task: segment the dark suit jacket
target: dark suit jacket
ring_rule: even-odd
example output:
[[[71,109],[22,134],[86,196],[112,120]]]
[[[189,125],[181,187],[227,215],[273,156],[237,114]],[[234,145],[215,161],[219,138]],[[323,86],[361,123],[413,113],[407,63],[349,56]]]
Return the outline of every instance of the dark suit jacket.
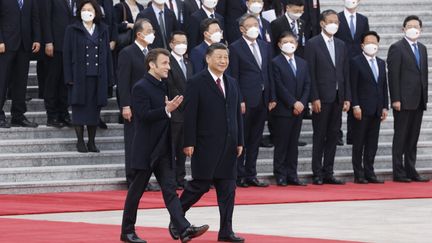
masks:
[[[388,97],[387,78],[385,61],[379,58],[376,58],[379,71],[378,83],[375,79],[371,68],[368,61],[364,55],[361,54],[350,60],[350,74],[352,101],[352,107],[356,106],[360,106],[363,115],[381,117],[383,107],[384,108],[388,109]]]
[[[281,53],[280,49],[278,45],[278,40],[282,33],[286,31],[293,33],[292,32],[291,25],[288,20],[286,16],[287,15],[283,15],[271,22],[271,29],[273,44],[274,51],[274,55],[280,54]],[[298,47],[295,53],[295,55],[302,57],[304,56],[304,43],[306,42],[304,32],[304,22],[301,18],[297,20],[298,30]]]
[[[145,65],[145,57],[143,53],[138,46],[134,42],[120,51],[118,59],[117,74],[118,83],[117,85],[119,93],[119,99],[120,107],[130,106],[132,105],[131,98],[131,91],[133,86],[138,80],[142,79],[146,71],[144,67]]]
[[[168,77],[166,80],[168,87],[168,96],[171,101],[175,96],[180,95],[184,95],[185,92],[187,79],[193,76],[193,68],[192,64],[189,60],[185,59],[184,60],[186,67],[187,73],[187,77],[185,77],[181,68],[179,64],[175,58],[171,54],[170,59],[170,65],[171,69],[170,69]],[[183,122],[183,114],[184,104],[181,104],[179,108],[173,112],[172,111],[172,115],[171,122]]]
[[[0,3],[0,43],[4,43],[6,47],[6,51],[15,51],[19,49],[22,43],[25,51],[32,51],[32,42],[41,42],[41,29],[38,6],[35,0],[26,0],[21,10],[19,9],[18,1],[10,0],[2,0]]]
[[[224,74],[224,79],[226,98],[220,91],[208,70],[203,70],[188,80],[185,97],[184,128],[184,147],[194,146],[195,147],[191,162],[192,178],[208,180],[215,179],[230,179],[232,180],[237,178],[237,161],[236,148],[243,145],[243,130],[242,117],[240,107],[240,97],[238,88],[235,80]]]
[[[127,29],[127,24],[123,23],[125,18],[124,13],[124,7],[125,9],[127,22],[132,23],[136,22],[133,18],[131,11],[128,5],[124,2],[119,2],[121,3],[117,3],[114,7],[115,13],[115,17],[117,28],[119,33],[125,32],[129,29]],[[137,4],[139,11],[143,11],[144,10],[144,6],[137,2]]]
[[[203,41],[203,34],[201,31],[200,27],[201,23],[203,20],[208,18],[208,17],[204,10],[200,9],[192,14],[185,26],[185,31],[188,35],[188,46],[189,48],[193,48]],[[220,27],[223,31],[224,27],[224,17],[221,15],[215,12],[215,18],[219,21]]]
[[[197,5],[195,0],[184,0],[185,6],[187,8],[187,12],[189,15],[189,16],[200,9],[202,7]]]
[[[155,39],[152,45],[150,45],[150,48],[164,48],[164,42],[163,44],[162,33],[158,22],[159,14],[157,17],[152,7],[150,5],[149,7],[145,9],[138,14],[137,19],[144,18],[149,19],[155,31]],[[166,32],[166,42],[168,43],[165,43],[166,47],[169,48],[169,44],[168,44],[170,36],[173,31],[180,30],[180,26],[177,20],[175,15],[172,11],[165,7],[163,11],[164,11],[164,16]]]
[[[301,17],[301,19],[303,19],[305,23],[304,32],[307,40],[308,39],[309,39],[316,35],[320,34],[321,28],[319,23],[320,13],[321,13],[320,8],[320,4],[319,0],[315,0],[317,1],[317,5],[315,7],[313,4],[314,0],[305,0],[304,3],[304,13]]]
[[[426,110],[428,99],[428,65],[427,48],[421,43],[417,41],[420,54],[420,67],[419,69],[416,63],[415,56],[407,40],[403,39],[391,45],[389,50],[387,59],[388,67],[388,74],[390,94],[392,102],[401,101],[401,109],[405,110],[422,109]]]
[[[337,98],[339,102],[347,101],[351,101],[351,91],[349,79],[349,60],[344,42],[334,37],[336,64],[334,66],[329,52],[323,37],[319,34],[308,41],[305,50],[305,58],[309,65],[311,80],[311,101],[321,100],[321,103],[330,103],[335,102]],[[338,85],[338,92],[336,92],[336,82]]]
[[[225,31],[225,37],[229,44],[233,43],[235,41],[240,37],[236,34],[239,28],[238,19],[248,11],[245,1],[241,0],[219,0],[217,5],[216,10],[220,15],[224,17],[225,23],[222,25]]]
[[[167,94],[166,84],[162,81],[157,80],[148,73],[132,87],[132,98],[133,114],[135,114],[134,123],[134,135],[132,145],[132,157],[131,168],[143,170],[152,168],[155,162],[163,156],[170,155],[172,150],[169,139],[170,121],[165,109],[165,97]],[[172,157],[170,156],[172,165]]]
[[[43,25],[43,35],[45,43],[54,43],[54,50],[62,52],[66,27],[71,24],[76,20],[71,9],[70,9],[66,0],[45,0],[44,12],[41,13],[41,18]]]
[[[115,17],[113,0],[97,0],[98,4],[103,8],[104,14],[102,20],[109,28],[110,37],[110,41],[116,41],[117,39],[118,34],[116,22]]]
[[[242,37],[229,46],[230,52],[230,61],[229,66],[230,74],[234,79],[238,81],[242,97],[242,101],[246,103],[246,107],[255,107],[260,104],[260,100],[263,96],[266,105],[270,101],[275,100],[274,90],[270,81],[270,72],[269,67],[271,63],[272,54],[270,45],[264,41],[258,40],[257,41],[261,55],[262,63],[261,70],[258,65],[245,39]]]
[[[361,14],[356,13],[356,31],[353,40],[347,19],[346,19],[343,11],[337,14],[340,22],[338,31],[334,36],[345,42],[346,46],[348,50],[348,55],[350,59],[358,55],[362,54],[361,41],[361,36],[369,30],[369,25],[368,18]]]
[[[294,73],[287,59],[283,54],[280,54],[272,60],[272,78],[274,82],[276,93],[277,106],[272,111],[272,115],[288,117],[293,117],[293,108],[295,101],[300,101],[306,108],[309,99],[311,83],[308,66],[305,60],[299,57],[295,56],[296,68],[297,68],[295,76]]]
[[[193,48],[190,53],[190,59],[193,65],[193,69],[194,73],[197,73],[201,71],[208,66],[207,65],[205,58],[205,54],[208,48],[208,46],[206,42],[204,40],[201,44]]]

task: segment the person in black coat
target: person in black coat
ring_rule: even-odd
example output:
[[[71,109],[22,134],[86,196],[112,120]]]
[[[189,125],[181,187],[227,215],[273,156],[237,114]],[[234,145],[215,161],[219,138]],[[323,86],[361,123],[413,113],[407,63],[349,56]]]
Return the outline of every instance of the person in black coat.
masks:
[[[374,170],[374,161],[378,145],[380,127],[380,123],[387,118],[388,108],[388,94],[386,68],[385,62],[376,56],[379,46],[380,37],[375,31],[367,31],[361,38],[363,53],[353,58],[350,62],[350,76],[353,113],[354,117],[352,133],[353,142],[352,153],[352,160],[354,172],[354,182],[362,184],[369,183],[383,183],[376,176]]]
[[[225,31],[225,37],[228,43],[230,44],[237,40],[241,35],[238,30],[238,19],[242,16],[247,12],[248,8],[246,1],[242,0],[218,0],[216,11],[219,14],[224,17],[224,23],[223,28]]]
[[[277,106],[271,111],[274,134],[273,140],[275,145],[273,167],[277,185],[281,186],[292,185],[306,185],[298,179],[297,171],[298,157],[298,144],[304,113],[309,100],[311,81],[308,66],[305,60],[294,55],[297,45],[297,38],[292,33],[287,31],[282,34],[279,40],[279,46],[282,52],[272,60],[272,77],[275,87]]]
[[[349,80],[349,61],[346,47],[343,41],[334,37],[339,24],[337,13],[333,10],[326,10],[321,15],[320,23],[323,30],[321,34],[314,37],[308,41],[305,50],[305,58],[309,65],[311,80],[311,92],[310,99],[312,103],[313,144],[312,157],[313,183],[319,185],[324,183],[331,184],[343,184],[343,182],[335,178],[333,174],[333,170],[337,139],[341,121],[342,111],[348,111],[351,99],[351,92]]]
[[[118,33],[115,16],[113,0],[97,0],[98,3],[101,11],[101,13],[102,19],[101,17],[102,22],[106,24],[109,28],[110,40],[110,50],[114,50],[118,34]]]
[[[113,81],[113,73],[112,60],[109,43],[110,39],[109,30],[108,26],[101,22],[101,13],[98,5],[95,0],[82,0],[77,9],[77,17],[81,20],[67,27],[65,35],[63,49],[63,58],[64,76],[65,82],[68,86],[68,101],[72,108],[72,124],[75,125],[75,129],[78,141],[77,146],[78,152],[100,152],[95,143],[96,128],[99,123],[100,112],[101,108],[107,104],[107,93],[108,85]],[[88,142],[86,147],[83,139],[84,125],[87,125],[88,135]]]
[[[321,10],[320,9],[320,0],[305,0],[304,3],[304,12],[301,18],[305,23],[304,30],[305,36],[307,40],[317,35],[321,32],[320,21],[319,22]]]
[[[0,128],[9,128],[12,123],[12,126],[37,127],[36,123],[28,121],[24,114],[26,111],[26,105],[25,101],[26,97],[28,73],[31,53],[36,53],[40,50],[41,37],[40,28],[39,9],[35,0],[17,1],[0,1],[0,96]],[[12,115],[11,124],[7,122],[3,109],[8,88],[10,89],[12,102],[11,115]]]
[[[201,8],[201,1],[199,0],[184,0],[185,6],[189,15],[189,16],[186,17],[190,17],[190,15],[197,11]]]
[[[115,16],[117,31],[119,35],[124,33],[134,28],[134,23],[136,18],[139,13],[140,12],[144,10],[144,6],[135,0],[128,1],[122,0],[114,6]],[[118,53],[121,51],[122,47],[116,45],[116,52]],[[132,40],[134,39],[133,37]]]
[[[212,183],[214,184],[218,198],[218,202],[220,214],[220,227],[218,237],[218,241],[235,242],[244,242],[244,239],[235,235],[232,228],[232,217],[234,206],[237,172],[237,157],[242,153],[243,145],[243,128],[240,104],[240,96],[239,89],[234,79],[224,73],[229,64],[228,48],[224,44],[219,43],[210,45],[207,51],[206,58],[209,68],[200,72],[188,80],[185,97],[184,128],[184,153],[191,158],[192,181],[188,182],[185,189],[180,198],[183,210],[185,213],[209,190]]]
[[[423,113],[427,108],[428,98],[428,55],[426,46],[418,41],[422,28],[422,22],[418,16],[407,16],[403,23],[405,37],[391,45],[387,55],[388,69],[388,76],[390,95],[392,104],[394,120],[394,134],[392,148],[393,176],[393,180],[399,182],[407,182],[416,181],[425,182],[430,180],[420,175],[417,171],[415,167],[417,151],[417,144],[421,128]]]
[[[124,208],[120,239],[125,242],[146,242],[137,236],[135,228],[138,206],[153,171],[161,186],[163,198],[173,224],[180,233],[181,242],[187,242],[196,237],[200,236],[208,230],[209,226],[205,225],[198,227],[192,226],[185,217],[181,205],[180,201],[176,193],[175,173],[171,143],[169,134],[171,113],[176,110],[183,100],[183,96],[177,96],[171,100],[167,99],[167,88],[164,80],[168,75],[170,69],[169,52],[163,49],[158,48],[150,51],[147,56],[145,68],[149,71],[134,85],[132,91],[132,105],[136,116],[134,120],[135,132],[132,146],[132,167],[135,171],[135,177],[128,191]]]
[[[137,19],[145,18],[149,20],[155,30],[155,38],[154,42],[150,46],[150,48],[163,48],[168,49],[169,47],[168,42],[172,32],[175,31],[180,30],[180,26],[178,22],[174,13],[164,5],[165,1],[157,0],[152,0],[151,5],[142,11],[138,14]]]
[[[32,53],[31,61],[32,60],[37,60],[36,69],[37,80],[38,88],[38,98],[43,99],[44,97],[44,86],[47,73],[46,55],[44,51],[45,50],[45,46],[44,33],[46,27],[44,23],[43,22],[43,14],[45,11],[46,1],[48,0],[38,0],[37,2],[40,19],[41,33],[40,32],[41,36],[42,39],[40,45],[40,51],[37,53]]]

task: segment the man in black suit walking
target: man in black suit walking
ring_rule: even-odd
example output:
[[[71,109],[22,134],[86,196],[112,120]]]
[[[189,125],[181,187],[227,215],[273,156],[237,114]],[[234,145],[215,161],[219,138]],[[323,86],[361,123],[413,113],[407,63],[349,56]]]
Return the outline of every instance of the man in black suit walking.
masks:
[[[121,234],[121,240],[125,242],[146,242],[138,237],[135,231],[135,226],[139,202],[143,194],[152,173],[154,172],[157,179],[160,183],[165,204],[169,212],[173,223],[177,229],[179,229],[181,242],[187,242],[196,237],[200,236],[208,230],[208,225],[197,227],[191,225],[184,216],[180,201],[176,193],[176,188],[174,164],[170,136],[169,134],[171,113],[176,110],[183,100],[183,96],[176,96],[173,100],[168,100],[167,95],[167,89],[164,79],[168,77],[168,72],[170,68],[169,53],[166,49],[157,48],[148,53],[145,67],[148,71],[141,80],[140,80],[133,86],[131,99],[135,117],[134,121],[135,131],[132,147],[132,163],[131,167],[136,170],[135,177],[130,187],[126,198],[123,216]]]
[[[367,31],[361,38],[363,53],[350,60],[350,75],[353,113],[354,117],[352,131],[353,140],[352,153],[352,160],[354,172],[354,182],[359,184],[372,183],[380,183],[384,182],[376,178],[373,165],[378,146],[378,142],[380,127],[380,123],[386,119],[388,111],[388,96],[387,79],[385,62],[376,56],[379,46],[380,37],[375,31]]]
[[[25,102],[30,58],[31,53],[38,53],[41,41],[39,11],[38,6],[35,0],[14,0],[4,1],[0,1],[0,98],[0,128],[8,128],[11,126],[36,127],[39,125],[30,121],[23,115],[27,111]],[[12,102],[11,115],[12,115],[11,124],[7,122],[3,109],[8,88],[10,89]]]
[[[427,107],[428,97],[428,56],[426,48],[418,39],[421,33],[422,23],[418,16],[408,16],[403,23],[403,29],[405,33],[405,37],[390,46],[387,59],[388,65],[388,70],[389,86],[394,118],[394,133],[392,149],[393,171],[393,177],[394,181],[403,182],[418,181],[422,182],[430,180],[419,175],[415,168],[417,149],[417,144],[420,132],[423,114]]]
[[[193,75],[193,68],[192,64],[185,56],[188,45],[186,33],[181,31],[172,32],[170,43],[171,52],[170,61],[171,68],[168,75],[167,81],[169,97],[171,99],[178,95],[184,95],[187,80]],[[172,113],[171,124],[171,131],[172,141],[175,153],[176,167],[176,174],[177,188],[180,189],[184,188],[185,184],[185,175],[186,177],[185,164],[186,158],[183,152],[183,120],[184,122],[183,113],[184,108],[182,104],[179,108]]]
[[[337,14],[334,10],[325,10],[321,15],[320,22],[322,29],[322,33],[309,40],[305,49],[305,58],[310,66],[311,86],[311,93],[310,97],[312,104],[313,144],[312,159],[313,183],[319,185],[324,183],[331,184],[342,184],[344,183],[333,176],[333,168],[336,149],[337,138],[340,127],[342,111],[348,111],[350,106],[351,94],[349,79],[349,62],[347,54],[347,50],[343,41],[333,37],[338,30],[339,22]]]
[[[217,193],[220,216],[220,225],[218,240],[228,242],[244,242],[244,239],[235,235],[232,228],[232,217],[234,206],[237,172],[237,158],[242,153],[243,145],[243,130],[239,89],[235,80],[224,74],[229,64],[228,48],[221,43],[211,44],[207,51],[206,58],[208,69],[203,70],[188,80],[185,98],[185,121],[184,151],[187,156],[191,157],[192,181],[188,182],[184,191],[180,198],[185,213],[192,206],[209,190],[213,182]]]

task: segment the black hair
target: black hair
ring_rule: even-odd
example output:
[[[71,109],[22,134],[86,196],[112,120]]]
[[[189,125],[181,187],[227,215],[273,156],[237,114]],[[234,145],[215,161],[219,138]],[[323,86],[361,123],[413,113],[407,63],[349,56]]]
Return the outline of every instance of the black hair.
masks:
[[[411,15],[409,16],[408,16],[405,18],[403,23],[403,27],[406,27],[406,25],[409,21],[413,20],[417,20],[419,23],[421,28],[422,26],[422,22],[420,18],[416,15]]]
[[[78,2],[78,7],[76,11],[76,15],[79,20],[81,20],[81,10],[85,4],[90,3],[93,7],[95,10],[95,17],[93,21],[94,23],[99,24],[102,18],[102,12],[99,5],[96,1],[97,0],[82,0]]]
[[[361,37],[361,43],[364,43],[364,41],[366,37],[371,35],[376,37],[379,43],[380,39],[380,37],[376,31],[368,31],[364,33],[363,33]]]

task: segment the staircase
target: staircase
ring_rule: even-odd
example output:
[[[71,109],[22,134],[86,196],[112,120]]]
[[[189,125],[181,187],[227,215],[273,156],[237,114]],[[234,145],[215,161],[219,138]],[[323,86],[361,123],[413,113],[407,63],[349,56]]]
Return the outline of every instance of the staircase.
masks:
[[[37,98],[37,82],[35,65],[32,61],[29,74],[28,95],[33,99],[27,103],[28,107],[27,118],[40,124],[39,128],[22,128],[0,129],[0,194],[11,193],[30,193],[109,190],[125,189],[124,164],[123,126],[117,123],[118,111],[115,99],[110,99],[107,106],[102,111],[102,118],[108,122],[108,130],[98,130],[96,140],[102,153],[92,153],[82,154],[74,151],[76,140],[73,128],[58,128],[45,127],[46,117],[43,101]],[[403,20],[407,15],[416,14],[423,20],[424,32],[420,40],[429,47],[429,62],[432,66],[432,5],[429,0],[414,0],[409,2],[400,0],[383,0],[379,1],[363,0],[360,5],[359,12],[369,17],[371,30],[376,30],[382,37],[379,56],[385,59],[390,44],[398,40],[402,37],[401,29]],[[418,148],[417,167],[421,173],[432,176],[432,110],[432,103],[430,103],[429,110],[425,112]],[[382,123],[378,150],[375,165],[377,173],[382,178],[391,179],[391,145],[393,134],[393,118],[391,112],[388,120]],[[298,168],[300,177],[309,181],[311,174],[312,125],[310,120],[305,120],[303,124],[301,139],[307,142],[307,146],[299,148],[299,163]],[[335,176],[352,181],[351,146],[346,145],[338,147],[335,164]],[[271,178],[273,168],[272,163],[273,149],[261,148],[257,165],[260,178]],[[339,12],[343,9],[343,2],[339,0],[321,0],[322,10],[331,8]],[[432,68],[430,68],[430,75],[429,82],[432,88]],[[10,110],[10,100],[5,107],[5,112]],[[344,117],[342,128],[346,128],[346,118]],[[432,90],[428,95],[432,102]]]

